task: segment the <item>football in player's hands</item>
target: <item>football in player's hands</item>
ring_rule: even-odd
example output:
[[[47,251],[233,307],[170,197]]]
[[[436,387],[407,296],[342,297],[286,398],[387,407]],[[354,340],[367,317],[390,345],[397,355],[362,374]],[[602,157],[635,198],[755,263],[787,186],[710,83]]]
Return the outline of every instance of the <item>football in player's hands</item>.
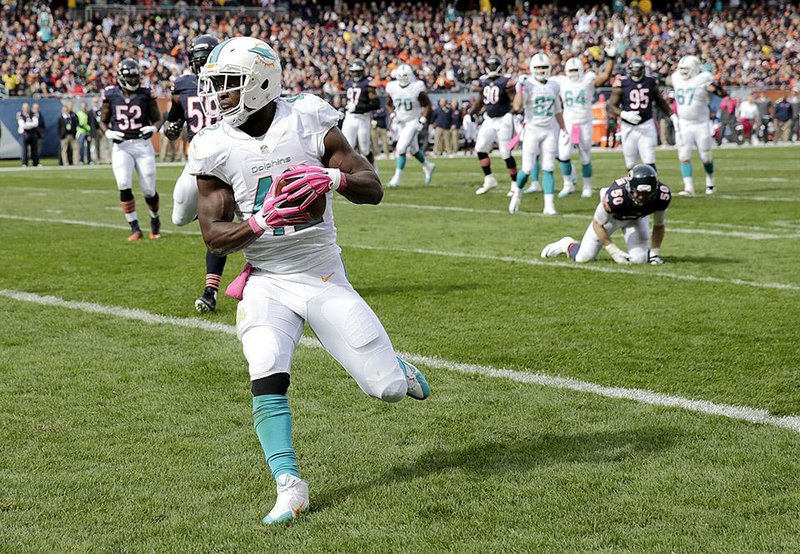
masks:
[[[320,167],[301,165],[291,167],[283,173],[275,184],[271,195],[278,197],[287,192],[287,199],[280,203],[280,207],[299,207],[314,219],[321,219],[325,211],[327,201],[325,193],[321,189],[325,188],[322,184],[327,177],[328,181],[327,187],[330,191],[330,179]]]

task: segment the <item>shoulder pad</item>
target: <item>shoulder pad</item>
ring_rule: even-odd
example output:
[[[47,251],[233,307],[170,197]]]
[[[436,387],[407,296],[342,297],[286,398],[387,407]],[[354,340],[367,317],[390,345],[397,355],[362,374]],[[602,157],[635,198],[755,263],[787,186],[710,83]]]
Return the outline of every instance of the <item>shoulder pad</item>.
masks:
[[[190,144],[187,163],[187,169],[191,175],[213,175],[223,179],[222,167],[228,159],[230,152],[230,143],[222,138],[221,123],[216,124],[206,127],[196,134]]]
[[[340,113],[329,104],[329,103],[314,95],[303,93],[298,95],[284,100],[290,105],[293,112],[299,119],[301,123],[301,129],[297,129],[304,136],[314,135],[321,133],[325,133],[338,123]]]

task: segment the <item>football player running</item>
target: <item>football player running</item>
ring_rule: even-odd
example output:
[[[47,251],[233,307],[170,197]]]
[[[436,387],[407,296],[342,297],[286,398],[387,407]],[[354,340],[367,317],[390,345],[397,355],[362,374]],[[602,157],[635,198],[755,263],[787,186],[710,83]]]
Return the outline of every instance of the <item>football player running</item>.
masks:
[[[160,112],[155,98],[149,88],[140,87],[141,77],[138,63],[130,58],[122,60],[117,73],[117,85],[107,87],[101,92],[102,104],[99,125],[106,138],[112,141],[112,170],[120,195],[120,206],[131,229],[128,241],[136,241],[143,237],[138,219],[132,187],[132,175],[135,168],[138,175],[139,185],[149,209],[150,217],[150,229],[149,238],[154,240],[160,238],[159,197],[156,188],[155,152],[150,139],[160,126]]]
[[[670,188],[658,180],[656,172],[650,165],[638,164],[633,167],[627,176],[617,180],[609,187],[600,191],[601,201],[597,207],[592,221],[580,243],[568,236],[545,246],[541,253],[541,258],[556,257],[564,254],[579,263],[595,260],[602,246],[617,264],[645,264],[659,265],[664,263],[660,255],[660,249],[665,233],[665,214],[671,199]],[[627,246],[627,253],[613,243],[610,237],[617,229],[621,229]],[[652,240],[650,236],[649,217],[652,213],[654,219]]]
[[[475,149],[479,162],[484,174],[483,185],[474,192],[479,196],[497,186],[497,180],[492,172],[489,154],[495,142],[504,161],[510,177],[512,190],[516,186],[517,170],[516,162],[507,146],[514,135],[514,123],[511,111],[516,83],[509,75],[502,74],[502,60],[497,56],[491,56],[486,62],[487,74],[479,79],[479,95],[469,114],[474,116],[482,112],[484,118],[477,135]]]
[[[610,46],[605,49],[606,63],[602,71],[599,75],[591,71],[586,72],[581,57],[570,58],[565,64],[565,75],[553,78],[559,83],[566,131],[560,134],[558,156],[563,176],[563,187],[558,196],[563,198],[575,191],[571,158],[574,146],[578,148],[582,166],[583,184],[581,196],[588,199],[592,194],[592,179],[593,169],[591,161],[591,154],[593,139],[593,128],[592,105],[596,88],[605,84],[610,78],[613,70],[617,47]]]
[[[518,113],[524,110],[525,126],[522,137],[522,170],[518,175],[516,183],[509,205],[509,212],[513,214],[519,211],[524,186],[534,167],[536,157],[540,156],[542,172],[542,188],[544,192],[544,215],[557,215],[554,205],[554,173],[559,131],[565,130],[558,84],[550,78],[552,66],[550,58],[545,53],[536,53],[530,60],[530,77],[525,77],[518,82],[513,104],[514,113]]]
[[[345,88],[347,101],[345,109],[346,113],[342,127],[342,131],[351,147],[367,158],[367,160],[375,166],[374,158],[371,148],[372,111],[380,109],[380,105],[375,87],[370,84],[366,71],[366,63],[360,59],[356,59],[348,67],[349,79],[345,81]]]
[[[682,57],[671,79],[677,107],[677,115],[673,114],[671,118],[675,130],[676,142],[684,186],[684,190],[677,193],[682,196],[691,196],[695,194],[692,172],[691,156],[693,147],[696,147],[706,173],[706,194],[711,196],[715,192],[713,159],[712,154],[712,134],[709,107],[709,92],[725,97],[726,92],[715,80],[713,75],[707,71],[703,71],[700,59],[692,55]]]
[[[334,191],[355,204],[378,204],[382,198],[381,183],[372,166],[352,148],[337,127],[339,113],[320,98],[307,94],[281,99],[281,66],[278,56],[268,44],[255,38],[241,37],[226,40],[214,48],[199,76],[199,95],[218,107],[223,121],[201,130],[190,145],[188,166],[197,179],[199,191],[198,213],[202,235],[210,250],[221,256],[242,249],[248,265],[227,291],[239,299],[236,328],[250,370],[254,427],[277,487],[277,503],[263,520],[266,525],[290,520],[309,507],[308,483],[301,479],[291,435],[291,417],[287,395],[292,358],[307,321],[322,345],[346,370],[366,394],[387,402],[398,402],[408,395],[423,401],[431,393],[426,380],[414,366],[398,357],[378,317],[348,282],[337,243],[332,208]],[[302,207],[322,197],[326,199],[324,212],[316,219]]]
[[[220,42],[212,35],[201,35],[194,40],[189,51],[191,74],[182,75],[176,79],[171,92],[172,101],[164,131],[166,137],[173,142],[179,138],[186,123],[187,138],[190,142],[201,129],[215,122],[216,118],[213,114],[208,118],[198,95],[197,75],[213,49]],[[198,192],[196,178],[191,174],[186,166],[174,186],[172,221],[176,226],[183,226],[197,219]],[[216,308],[218,291],[227,258],[207,251],[205,256],[206,274],[203,294],[194,301],[195,308],[199,313],[213,312]]]
[[[645,64],[640,58],[633,58],[627,64],[627,75],[615,81],[609,103],[609,114],[621,118],[621,136],[623,152],[626,166],[629,170],[639,162],[647,164],[656,169],[655,149],[657,144],[657,133],[653,113],[653,103],[657,104],[658,108],[667,116],[672,116],[672,110],[661,94],[656,79],[645,75]]]
[[[399,187],[402,174],[405,168],[407,154],[412,154],[421,163],[424,174],[424,183],[429,185],[436,165],[427,161],[423,151],[419,149],[418,135],[425,127],[432,112],[432,106],[423,82],[415,78],[412,68],[406,64],[402,64],[395,71],[395,79],[386,85],[387,98],[386,105],[390,118],[396,121],[398,138],[396,146],[396,171],[387,186],[391,188]]]

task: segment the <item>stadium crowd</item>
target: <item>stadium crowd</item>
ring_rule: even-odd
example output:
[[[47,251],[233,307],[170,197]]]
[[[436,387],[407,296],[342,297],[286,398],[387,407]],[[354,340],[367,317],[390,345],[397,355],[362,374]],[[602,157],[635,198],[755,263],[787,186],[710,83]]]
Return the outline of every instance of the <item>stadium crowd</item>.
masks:
[[[800,7],[790,4],[754,3],[718,11],[709,7],[674,7],[672,13],[646,13],[629,7],[619,14],[606,7],[570,11],[555,4],[525,7],[505,17],[486,13],[465,16],[451,6],[435,7],[426,3],[406,2],[336,3],[335,7],[323,6],[312,0],[288,11],[263,10],[194,17],[175,11],[134,15],[109,14],[84,21],[81,11],[50,10],[35,4],[5,4],[0,15],[0,75],[6,94],[16,96],[90,95],[115,82],[115,69],[123,57],[135,57],[143,65],[145,82],[163,95],[169,89],[169,81],[185,71],[187,45],[199,34],[210,32],[222,37],[242,35],[262,36],[278,49],[284,63],[286,92],[305,90],[334,95],[341,90],[348,61],[357,56],[366,60],[378,85],[385,83],[398,63],[409,62],[432,91],[464,91],[483,71],[483,61],[491,54],[500,54],[509,69],[525,70],[530,53],[541,48],[550,53],[557,65],[562,56],[581,54],[600,59],[602,40],[611,38],[623,50],[641,55],[652,72],[666,77],[682,54],[695,53],[711,66],[723,85],[762,88],[789,88],[797,85],[800,72]]]

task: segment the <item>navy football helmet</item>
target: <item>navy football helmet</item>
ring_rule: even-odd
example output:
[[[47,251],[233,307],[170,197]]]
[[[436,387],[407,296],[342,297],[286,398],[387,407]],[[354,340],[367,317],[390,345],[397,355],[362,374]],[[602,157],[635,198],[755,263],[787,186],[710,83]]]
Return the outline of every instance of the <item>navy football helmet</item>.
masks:
[[[365,76],[366,72],[366,64],[363,60],[359,59],[355,59],[349,64],[348,69],[349,75],[352,80],[357,81],[361,80]]]
[[[129,91],[136,91],[140,87],[141,79],[139,64],[133,58],[125,58],[119,65],[117,73],[117,81],[120,87]]]
[[[644,164],[637,164],[629,171],[627,187],[630,197],[635,204],[640,205],[644,205],[656,196],[658,189],[658,180],[656,171],[650,165]]]
[[[486,67],[488,75],[500,75],[502,66],[502,61],[499,56],[493,55],[488,58],[486,62]]]
[[[636,82],[640,81],[644,78],[645,74],[645,65],[642,59],[638,58],[633,58],[628,62],[627,67],[627,74],[632,80]]]

